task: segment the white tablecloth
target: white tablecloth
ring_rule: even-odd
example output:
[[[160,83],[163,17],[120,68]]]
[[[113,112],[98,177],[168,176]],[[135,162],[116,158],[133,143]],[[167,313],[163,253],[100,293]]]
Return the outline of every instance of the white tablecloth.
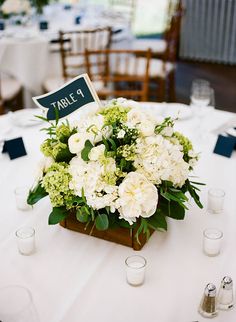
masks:
[[[206,283],[211,282],[218,287],[223,276],[230,275],[236,284],[236,261],[235,257],[236,235],[236,202],[235,193],[236,171],[236,151],[230,159],[212,153],[217,137],[210,133],[204,143],[196,144],[196,149],[202,151],[200,160],[194,174],[198,176],[197,180],[207,184],[201,191],[202,202],[206,207],[207,191],[210,187],[220,187],[226,191],[225,207],[223,213],[214,215],[207,213],[206,208],[201,210],[192,203],[184,221],[168,220],[168,232],[155,232],[148,242],[138,254],[143,255],[148,261],[145,284],[140,287],[133,287],[126,284],[124,259],[135,252],[130,248],[67,230],[58,225],[49,227],[47,222],[50,211],[50,204],[47,198],[39,202],[32,211],[24,212],[16,209],[13,190],[16,186],[31,185],[36,165],[40,157],[39,146],[44,136],[39,130],[40,126],[24,128],[14,126],[7,137],[23,136],[28,155],[11,162],[6,154],[0,157],[0,187],[1,205],[0,228],[0,286],[19,284],[27,287],[31,290],[40,318],[40,322],[121,322],[125,321],[136,322],[175,322],[206,321],[196,312]],[[18,253],[14,234],[16,229],[23,225],[32,225],[36,231],[37,252],[30,256],[23,256]],[[202,253],[202,231],[209,226],[221,229],[224,234],[223,249],[218,257],[208,257]],[[208,115],[207,124],[209,132],[236,115],[220,111],[214,111]],[[176,122],[176,128],[195,139],[197,121],[193,118]],[[215,322],[236,322],[236,309],[229,312],[220,312]],[[168,106],[161,104],[150,104],[151,108],[159,113]],[[8,115],[0,117],[1,130],[10,123]]]

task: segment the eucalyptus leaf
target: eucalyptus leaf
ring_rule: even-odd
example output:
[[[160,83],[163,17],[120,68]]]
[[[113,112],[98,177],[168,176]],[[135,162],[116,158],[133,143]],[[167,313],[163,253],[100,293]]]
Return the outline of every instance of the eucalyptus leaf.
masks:
[[[95,222],[96,229],[100,230],[104,230],[108,229],[109,224],[108,217],[106,214],[100,214],[96,217]]]
[[[83,211],[83,208],[79,208],[76,213],[76,217],[79,222],[83,223],[87,223],[89,219],[89,215],[88,213]]]

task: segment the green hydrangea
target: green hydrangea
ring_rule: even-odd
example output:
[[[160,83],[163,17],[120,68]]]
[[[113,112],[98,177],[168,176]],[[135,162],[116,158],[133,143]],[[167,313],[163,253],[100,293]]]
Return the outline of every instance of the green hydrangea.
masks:
[[[62,142],[58,140],[50,139],[46,139],[42,144],[40,148],[41,152],[46,156],[49,157],[53,157],[55,160],[57,156],[61,151],[67,149],[67,144]]]
[[[117,155],[120,156],[121,156],[128,161],[134,161],[136,153],[136,146],[135,144],[129,145],[128,144],[118,147],[117,151]]]
[[[73,197],[73,192],[74,191],[69,188],[69,182],[71,181],[72,177],[70,173],[68,171],[68,164],[67,164],[63,162],[59,163],[54,163],[48,168],[47,172],[42,181],[42,185],[46,191],[48,193],[53,207],[56,207],[67,206],[67,208],[71,208],[68,206],[71,205],[71,201]]]
[[[100,114],[104,116],[104,121],[106,125],[110,125],[115,123],[126,122],[127,120],[127,114],[130,110],[130,108],[119,106],[115,104],[112,105],[103,109],[100,113]]]
[[[59,141],[66,142],[67,142],[67,141],[70,136],[72,132],[70,128],[69,124],[64,124],[64,123],[62,124],[56,128],[56,137],[57,137]]]
[[[173,137],[178,139],[180,145],[182,145],[183,149],[184,157],[188,157],[188,154],[190,150],[193,150],[193,146],[190,140],[186,137],[180,133],[178,132],[174,132],[173,135]]]

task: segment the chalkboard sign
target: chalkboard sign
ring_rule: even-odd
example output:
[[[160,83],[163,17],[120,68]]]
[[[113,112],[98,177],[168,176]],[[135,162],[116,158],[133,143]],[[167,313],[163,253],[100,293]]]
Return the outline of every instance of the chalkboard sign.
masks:
[[[36,105],[42,108],[47,109],[47,120],[56,120],[57,117],[61,118],[65,117],[74,112],[81,107],[90,103],[95,102],[99,105],[101,104],[94,88],[87,74],[83,74],[79,76],[68,82],[58,89],[50,92],[46,94],[35,97],[32,98]]]

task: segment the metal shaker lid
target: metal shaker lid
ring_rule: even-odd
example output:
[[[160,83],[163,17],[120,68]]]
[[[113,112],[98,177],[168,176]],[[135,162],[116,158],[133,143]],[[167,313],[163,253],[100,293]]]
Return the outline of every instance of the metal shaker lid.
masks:
[[[221,287],[227,290],[231,290],[233,286],[233,282],[231,277],[227,276],[226,276],[222,279],[221,286]]]
[[[209,282],[206,286],[205,291],[205,295],[209,297],[215,297],[216,295],[216,286],[214,284],[210,283]]]

